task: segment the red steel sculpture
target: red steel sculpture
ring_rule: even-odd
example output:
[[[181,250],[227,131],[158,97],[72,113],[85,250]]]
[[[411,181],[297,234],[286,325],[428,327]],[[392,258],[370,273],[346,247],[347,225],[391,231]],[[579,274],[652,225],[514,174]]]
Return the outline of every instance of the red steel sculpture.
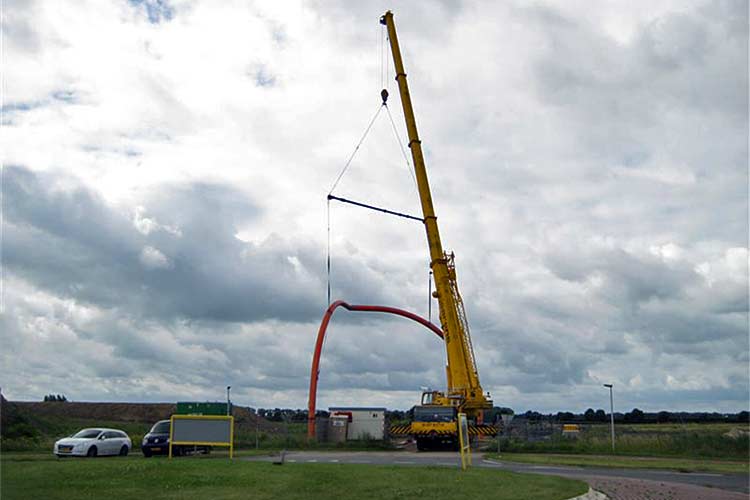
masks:
[[[342,307],[349,311],[362,312],[380,312],[392,314],[408,318],[421,324],[429,329],[442,339],[444,334],[440,328],[426,319],[413,313],[400,309],[386,306],[366,305],[351,305],[343,301],[339,300],[332,303],[326,311],[321,322],[318,332],[312,364],[310,380],[308,411],[308,438],[315,438],[315,418],[316,408],[317,386],[319,375],[319,363],[326,331],[330,320],[334,312],[338,307]]]

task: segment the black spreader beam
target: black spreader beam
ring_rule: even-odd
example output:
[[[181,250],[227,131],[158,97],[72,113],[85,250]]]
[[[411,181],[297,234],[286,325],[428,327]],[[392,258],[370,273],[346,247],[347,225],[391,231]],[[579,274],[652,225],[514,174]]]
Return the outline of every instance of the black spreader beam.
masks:
[[[334,200],[377,211],[388,214],[400,217],[417,221],[424,223],[424,219],[422,218],[411,215],[393,211],[386,209],[362,203],[339,197],[330,194],[326,196],[328,200]]]

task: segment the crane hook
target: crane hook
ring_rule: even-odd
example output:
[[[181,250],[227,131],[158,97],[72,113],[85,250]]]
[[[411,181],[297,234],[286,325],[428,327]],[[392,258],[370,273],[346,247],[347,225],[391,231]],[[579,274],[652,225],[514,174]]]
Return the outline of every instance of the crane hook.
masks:
[[[381,93],[380,92],[383,101],[383,105],[386,105],[389,94],[387,90],[382,88]]]

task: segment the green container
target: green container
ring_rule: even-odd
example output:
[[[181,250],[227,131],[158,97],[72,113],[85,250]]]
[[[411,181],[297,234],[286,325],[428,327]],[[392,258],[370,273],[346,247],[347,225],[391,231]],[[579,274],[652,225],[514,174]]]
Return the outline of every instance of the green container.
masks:
[[[181,415],[227,415],[227,403],[209,402],[178,402],[177,405],[176,414]]]

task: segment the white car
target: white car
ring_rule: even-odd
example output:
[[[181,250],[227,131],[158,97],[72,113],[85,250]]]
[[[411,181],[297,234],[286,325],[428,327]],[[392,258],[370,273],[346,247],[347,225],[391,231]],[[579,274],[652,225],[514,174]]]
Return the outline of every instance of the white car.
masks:
[[[115,455],[126,456],[132,447],[132,441],[125,432],[116,429],[98,428],[86,428],[71,436],[58,440],[54,445],[53,452],[57,457],[72,456],[85,456],[94,457],[102,455]]]

